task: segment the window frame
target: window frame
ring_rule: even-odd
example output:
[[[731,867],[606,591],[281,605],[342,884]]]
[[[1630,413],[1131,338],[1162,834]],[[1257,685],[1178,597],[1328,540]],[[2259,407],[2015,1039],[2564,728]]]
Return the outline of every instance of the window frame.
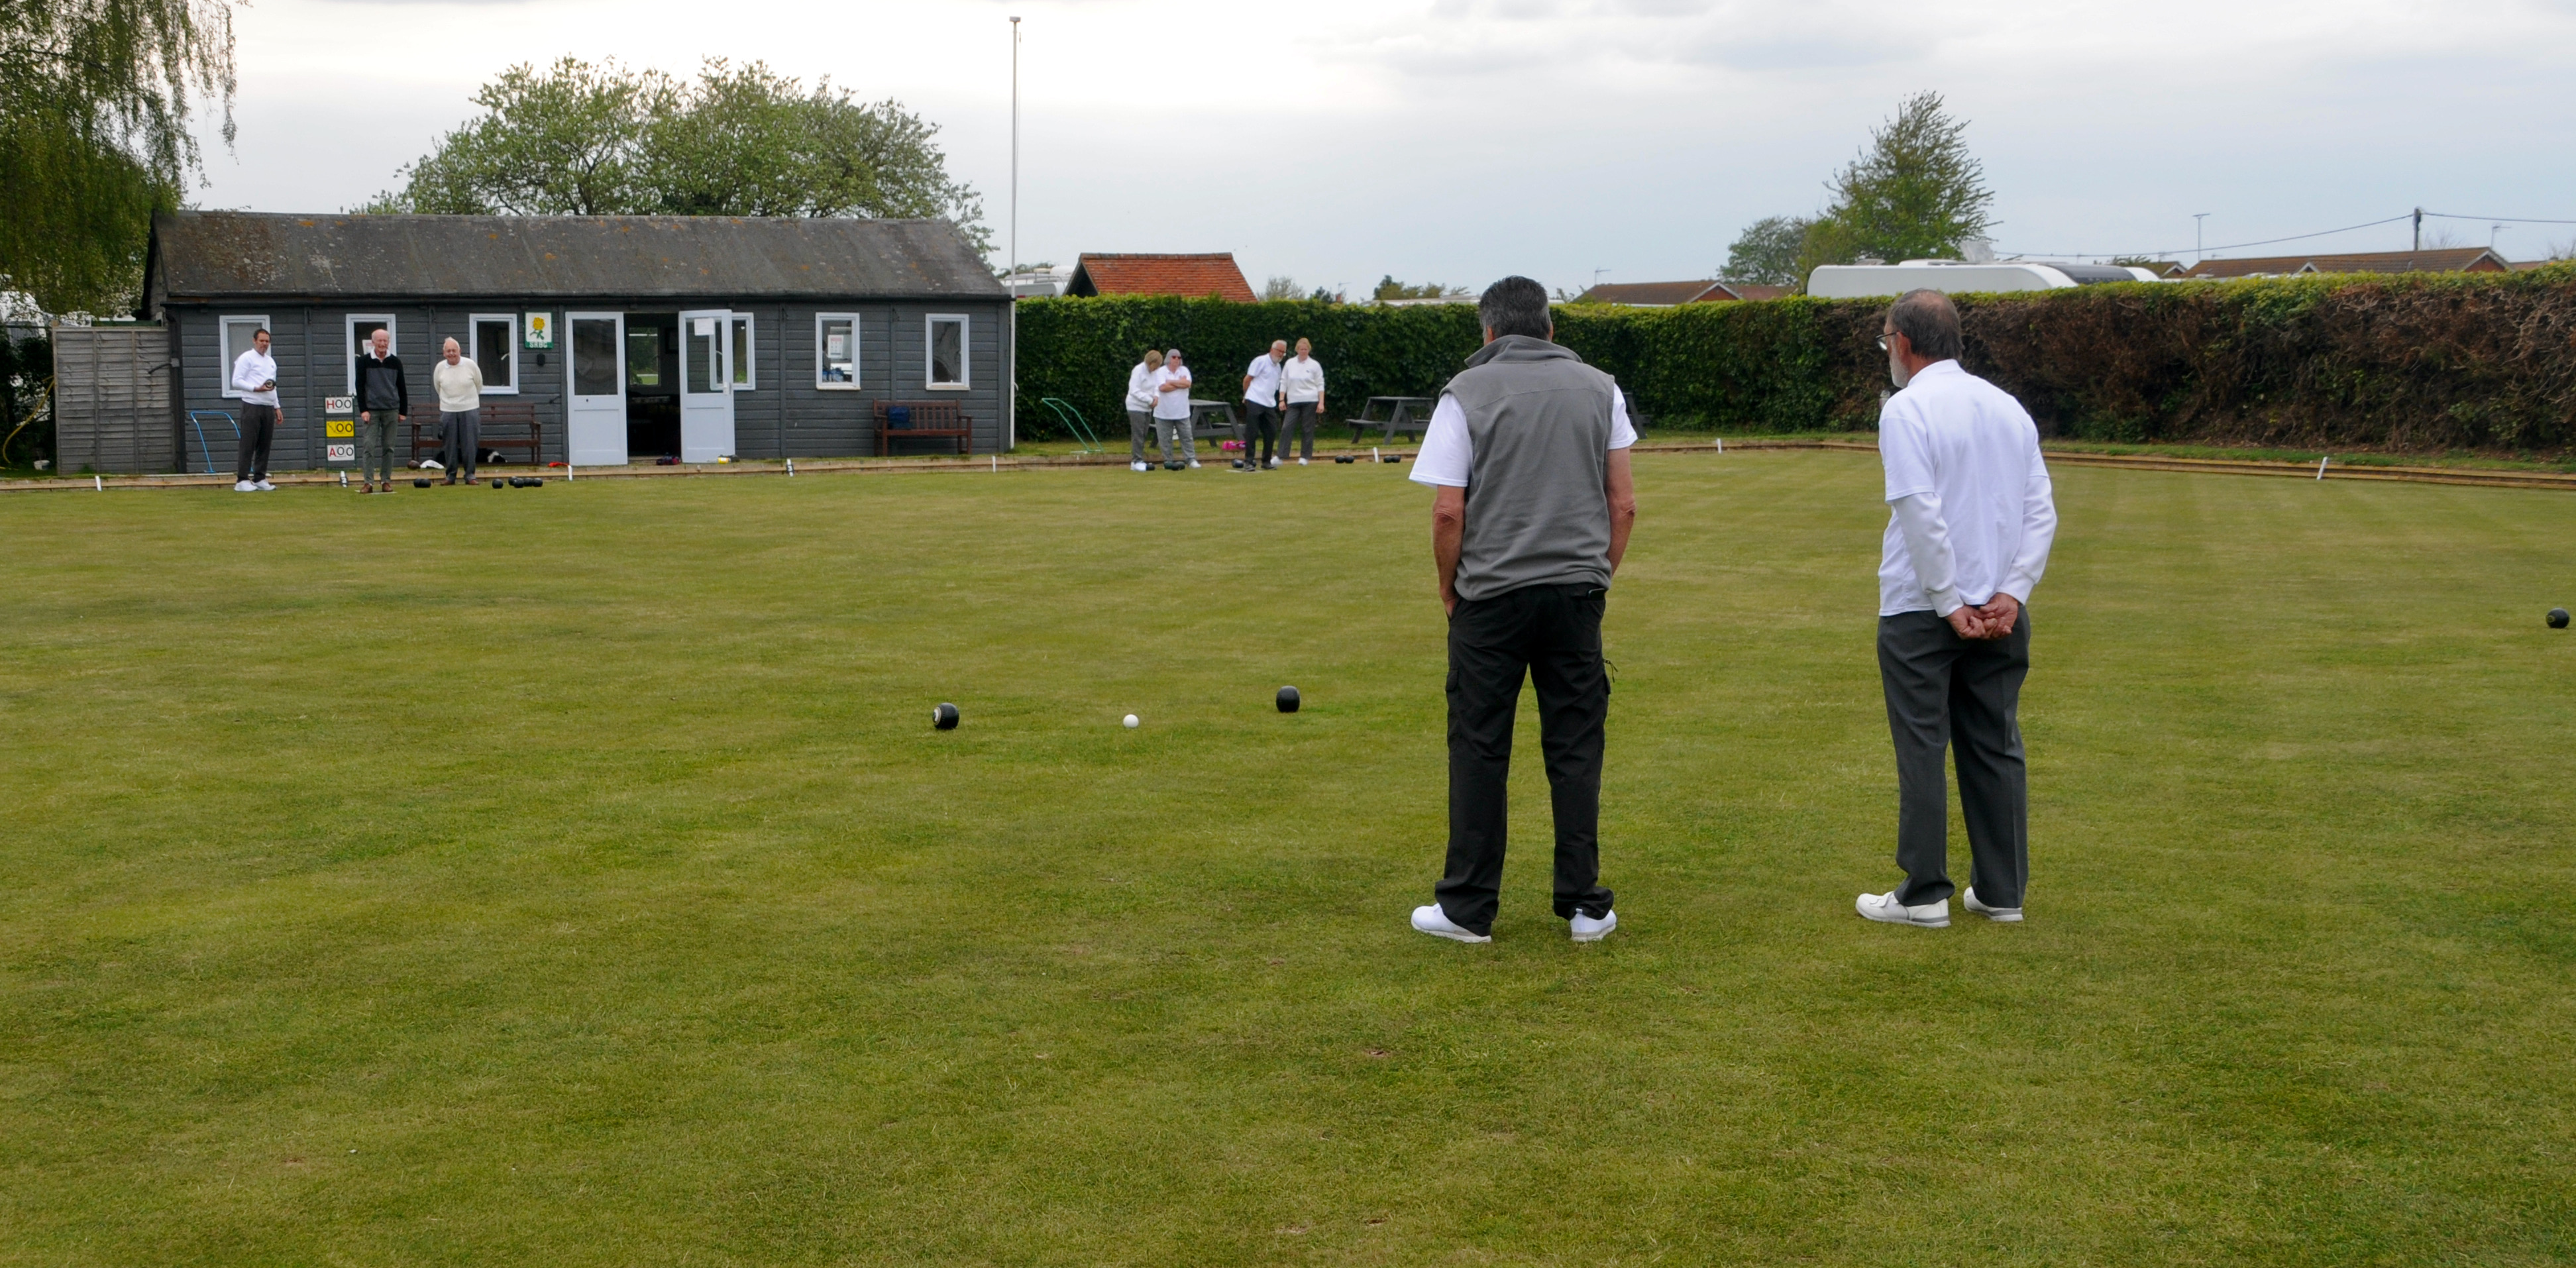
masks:
[[[353,398],[353,418],[357,411],[354,402],[357,393],[356,370],[355,362],[359,351],[354,329],[362,322],[381,321],[389,334],[389,348],[391,355],[399,357],[399,329],[397,315],[392,313],[351,313],[344,314],[343,323],[344,372],[346,379],[345,394]]]
[[[815,314],[816,362],[814,372],[814,385],[819,391],[863,391],[864,375],[861,314],[854,312],[819,312]],[[851,379],[846,382],[829,381],[824,376],[829,365],[825,329],[831,321],[845,321],[849,323],[851,342],[850,353]]]
[[[734,329],[739,326],[742,337],[740,343],[732,349],[734,355],[732,391],[737,393],[757,390],[756,359],[757,333],[754,315],[747,312],[735,311],[730,313],[727,327],[729,340]]]
[[[520,391],[517,381],[521,356],[519,319],[516,313],[476,313],[469,316],[466,338],[463,342],[465,355],[473,357],[485,375],[484,395],[516,395]],[[512,378],[505,384],[492,382],[489,367],[483,367],[479,356],[478,327],[487,322],[504,322],[508,332],[505,341],[508,347]]]
[[[925,327],[923,391],[972,391],[971,313],[925,313]],[[936,326],[943,322],[956,322],[960,331],[960,347],[959,380],[952,383],[935,382],[932,378],[935,365],[933,354]]]
[[[222,386],[221,397],[240,401],[248,394],[232,384],[233,365],[241,350],[248,350],[252,344],[246,341],[240,350],[233,349],[229,342],[229,331],[237,323],[255,323],[254,329],[269,329],[272,340],[272,357],[275,349],[275,330],[268,317],[243,314],[218,315],[218,347],[221,364],[219,371]]]

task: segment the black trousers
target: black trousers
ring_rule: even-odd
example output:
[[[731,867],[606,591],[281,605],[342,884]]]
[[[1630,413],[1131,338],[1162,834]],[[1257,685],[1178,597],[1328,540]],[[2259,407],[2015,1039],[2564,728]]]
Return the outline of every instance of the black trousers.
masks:
[[[1880,618],[1878,653],[1901,790],[1896,859],[1908,877],[1897,898],[1909,906],[1950,898],[1955,888],[1946,871],[1948,818],[1942,754],[1953,750],[1972,862],[1971,882],[1981,902],[1998,907],[2021,907],[2027,875],[2027,774],[2017,715],[2018,694],[2029,669],[2030,617],[2025,609],[2010,636],[1999,640],[1962,640],[1946,621],[1928,610]]]
[[[1554,912],[1562,919],[1581,912],[1594,919],[1611,910],[1613,893],[1598,884],[1599,789],[1610,686],[1603,660],[1600,630],[1607,592],[1599,586],[1540,585],[1456,605],[1449,624],[1448,722],[1450,833],[1444,875],[1434,891],[1449,920],[1479,934],[1489,933],[1497,908],[1508,830],[1507,784],[1517,708],[1525,671],[1535,687],[1555,825]]]
[[[244,406],[237,456],[237,482],[256,482],[267,477],[277,418],[277,407],[260,404],[249,404]]]
[[[1280,439],[1280,452],[1284,458],[1292,442],[1300,446],[1299,458],[1309,459],[1313,457],[1318,408],[1316,402],[1290,402],[1286,407]]]
[[[1260,465],[1276,452],[1279,416],[1276,408],[1247,402],[1244,407],[1243,438],[1245,461]]]

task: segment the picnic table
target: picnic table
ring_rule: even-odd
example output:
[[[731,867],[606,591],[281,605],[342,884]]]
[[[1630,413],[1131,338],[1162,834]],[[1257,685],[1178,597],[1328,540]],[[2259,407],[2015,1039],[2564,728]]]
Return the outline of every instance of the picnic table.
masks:
[[[1357,444],[1366,430],[1373,427],[1381,429],[1380,444],[1392,443],[1398,434],[1418,436],[1424,432],[1437,403],[1436,398],[1412,396],[1373,396],[1368,398],[1361,412],[1345,420],[1352,429],[1351,443]]]

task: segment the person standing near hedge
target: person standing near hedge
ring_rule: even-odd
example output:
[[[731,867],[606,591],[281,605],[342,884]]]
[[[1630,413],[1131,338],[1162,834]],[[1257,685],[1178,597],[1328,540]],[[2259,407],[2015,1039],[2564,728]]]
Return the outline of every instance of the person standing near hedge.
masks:
[[[395,430],[398,423],[407,420],[409,395],[403,364],[391,351],[391,331],[380,327],[373,334],[368,349],[356,357],[354,376],[359,410],[357,426],[364,493],[378,493],[376,485],[381,470],[382,492],[391,492]]]
[[[1285,340],[1274,340],[1269,350],[1252,361],[1246,369],[1243,388],[1245,408],[1243,461],[1237,469],[1255,472],[1278,465],[1276,458],[1280,396],[1280,368],[1288,358]]]
[[[1150,469],[1144,458],[1148,435],[1154,432],[1153,413],[1157,403],[1156,378],[1165,358],[1160,350],[1148,348],[1139,363],[1131,369],[1124,406],[1131,424],[1131,470],[1141,473]],[[1172,460],[1168,440],[1161,444],[1161,460],[1166,463]]]
[[[1961,894],[1966,910],[1999,922],[2020,922],[2027,874],[2027,771],[2017,714],[2018,693],[2030,667],[2031,624],[2024,606],[2044,573],[2057,524],[2051,483],[2031,417],[2011,395],[1959,367],[1963,343],[1958,313],[1945,294],[1918,289],[1901,297],[1887,313],[1880,341],[1898,392],[1883,405],[1878,434],[1891,517],[1884,533],[1877,651],[1898,772],[1900,798],[1896,858],[1907,879],[1888,893],[1859,895],[1855,910],[1867,920],[1938,928],[1949,923],[1944,748],[1952,749],[1972,860],[1971,885]]]
[[[1153,410],[1161,445],[1168,466],[1176,431],[1182,458],[1190,469],[1200,468],[1200,462],[1196,459],[1189,398],[1192,379],[1183,362],[1181,349],[1173,348],[1165,353],[1163,367],[1155,375],[1156,402]]]
[[[1299,443],[1298,465],[1308,465],[1313,455],[1315,429],[1324,401],[1325,377],[1322,365],[1311,357],[1311,341],[1301,337],[1296,344],[1296,356],[1281,366],[1281,386],[1286,405],[1280,440],[1281,457],[1292,442]],[[1275,457],[1271,465],[1278,466],[1278,461]]]
[[[252,346],[238,357],[232,369],[232,387],[242,394],[243,417],[237,455],[237,492],[275,491],[267,478],[269,457],[276,428],[282,417],[276,378],[277,366],[270,353],[271,335],[265,328],[254,331]]]
[[[451,337],[444,342],[441,361],[433,367],[433,387],[439,401],[443,460],[446,466],[446,484],[455,485],[461,468],[466,484],[475,483],[479,450],[479,396],[485,384],[476,361],[462,356],[459,342]]]

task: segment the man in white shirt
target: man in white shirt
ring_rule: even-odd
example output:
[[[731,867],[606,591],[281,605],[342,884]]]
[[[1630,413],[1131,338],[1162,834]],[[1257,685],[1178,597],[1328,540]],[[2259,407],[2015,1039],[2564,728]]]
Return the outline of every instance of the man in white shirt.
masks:
[[[1281,388],[1286,404],[1280,439],[1281,457],[1292,442],[1300,443],[1299,466],[1308,465],[1313,455],[1315,427],[1323,405],[1325,382],[1323,366],[1311,356],[1311,341],[1301,337],[1296,344],[1296,356],[1281,367]],[[1279,459],[1273,458],[1272,466],[1277,466]]]
[[[1275,451],[1277,442],[1280,395],[1280,368],[1287,358],[1287,346],[1284,340],[1275,340],[1267,352],[1253,360],[1246,369],[1243,388],[1245,409],[1243,432],[1243,460],[1237,470],[1254,472],[1277,466]]]
[[[450,337],[444,341],[441,361],[432,367],[433,389],[439,400],[443,460],[446,467],[445,483],[455,485],[461,469],[465,484],[475,483],[479,453],[479,396],[485,385],[476,361],[462,355],[459,341]]]
[[[1142,473],[1151,469],[1145,459],[1145,447],[1149,434],[1154,433],[1153,412],[1157,402],[1156,377],[1165,360],[1160,349],[1147,349],[1138,364],[1131,368],[1124,404],[1131,427],[1131,470]],[[1168,441],[1161,444],[1161,460],[1168,464],[1172,459]]]
[[[1484,345],[1443,389],[1410,479],[1434,487],[1433,555],[1448,626],[1447,724],[1449,841],[1435,902],[1412,911],[1412,929],[1464,942],[1488,942],[1496,913],[1508,830],[1507,788],[1517,705],[1525,678],[1534,689],[1555,829],[1553,908],[1576,942],[1598,941],[1616,928],[1612,891],[1599,883],[1598,818],[1606,721],[1610,697],[1600,629],[1609,590],[1637,514],[1629,451],[1636,438],[1616,382],[1555,342],[1547,291],[1532,279],[1508,276],[1487,289],[1478,303]]]
[[[268,463],[275,431],[282,418],[276,378],[277,366],[270,353],[271,337],[266,328],[255,331],[251,348],[238,356],[232,368],[231,387],[242,395],[243,417],[237,455],[237,492],[275,491],[268,479]]]
[[[1189,393],[1193,380],[1184,365],[1181,350],[1174,348],[1166,352],[1162,369],[1156,373],[1154,415],[1167,469],[1180,469],[1169,457],[1176,432],[1183,463],[1193,470],[1202,465],[1196,460]]]
[[[1907,878],[1895,891],[1858,897],[1858,914],[1875,921],[1939,928],[1948,925],[1944,748],[1954,748],[1962,808],[1972,854],[1971,884],[1961,896],[1968,911],[2002,922],[2020,922],[2027,871],[2027,775],[2017,716],[2018,693],[2029,668],[2030,621],[2024,606],[2045,570],[2057,523],[2051,484],[2031,418],[2012,396],[1960,368],[1960,318],[1946,295],[1921,289],[1901,297],[1887,314],[1881,339],[1898,392],[1883,405],[1879,429],[1890,521],[1883,538],[1878,656],[1900,783],[1897,861]]]

